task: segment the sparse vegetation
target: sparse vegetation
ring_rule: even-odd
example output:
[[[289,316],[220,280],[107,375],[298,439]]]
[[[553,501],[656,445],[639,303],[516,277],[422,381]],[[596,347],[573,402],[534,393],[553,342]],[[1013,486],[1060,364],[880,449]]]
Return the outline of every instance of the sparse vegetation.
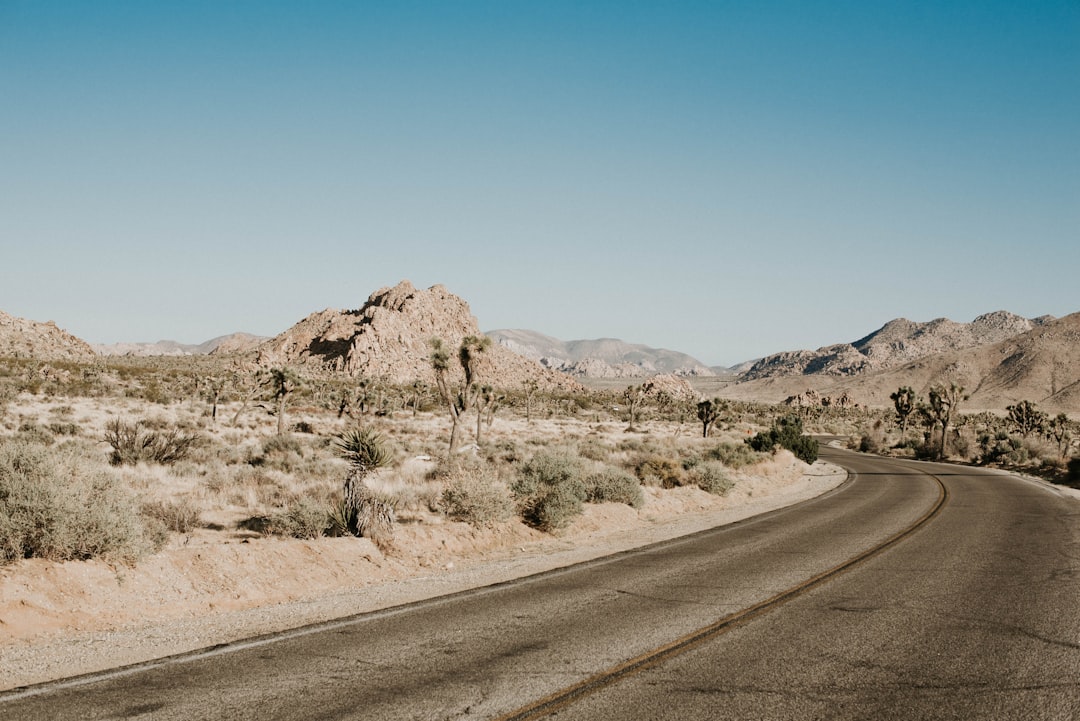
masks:
[[[802,419],[794,415],[790,415],[777,420],[769,430],[761,432],[746,441],[754,451],[763,452],[770,452],[779,446],[791,451],[795,456],[807,463],[812,464],[818,459],[819,445],[817,440],[805,435]]]
[[[553,451],[541,451],[524,464],[511,485],[511,489],[518,504],[521,516],[525,522],[543,530],[555,530],[565,527],[571,520],[582,512],[587,493],[584,478],[585,469],[582,459],[567,448]]]
[[[134,498],[108,473],[95,470],[70,453],[56,453],[45,447],[22,442],[0,441],[0,561],[7,563],[18,559],[35,557],[59,561],[98,558],[130,563],[146,553],[160,548],[165,539],[165,527],[141,513]]]
[[[489,527],[509,519],[514,513],[513,498],[507,485],[490,472],[459,472],[447,479],[438,506],[450,519],[465,522],[478,527]]]
[[[585,480],[585,501],[592,503],[610,502],[626,504],[634,508],[639,508],[645,503],[640,481],[633,475],[621,469],[607,466],[600,470],[592,473]]]
[[[175,428],[160,430],[150,428],[146,420],[127,423],[116,417],[107,424],[104,439],[112,449],[109,461],[114,465],[135,464],[141,461],[171,464],[186,458],[201,439],[198,433]]]

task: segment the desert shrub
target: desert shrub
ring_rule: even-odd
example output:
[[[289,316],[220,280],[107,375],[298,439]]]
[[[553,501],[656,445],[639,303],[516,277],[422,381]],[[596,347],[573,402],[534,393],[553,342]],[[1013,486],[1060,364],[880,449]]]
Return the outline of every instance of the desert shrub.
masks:
[[[605,463],[612,455],[613,449],[595,438],[588,438],[580,443],[578,447],[578,453],[584,458]]]
[[[863,433],[858,442],[857,449],[861,452],[875,454],[879,453],[881,449],[879,442],[872,435]]]
[[[510,518],[514,511],[513,499],[507,485],[491,474],[459,473],[449,478],[439,500],[438,509],[452,520],[465,522],[478,527],[489,527]]]
[[[638,459],[634,464],[634,472],[638,479],[645,485],[658,486],[665,488],[671,488],[683,485],[685,482],[684,465],[677,459],[655,453],[638,457]]]
[[[384,545],[392,540],[396,516],[393,499],[375,493],[361,484],[357,486],[358,494],[354,494],[351,500],[343,499],[330,507],[330,518],[329,535],[338,536],[346,536],[350,535],[368,538],[378,545]]]
[[[978,438],[979,454],[979,462],[983,464],[997,464],[1020,465],[1027,462],[1029,454],[1022,441],[1019,437],[1014,437],[1003,431],[998,431],[992,435],[988,433],[983,434]]]
[[[77,424],[69,422],[63,422],[57,421],[55,422],[51,422],[47,427],[49,431],[58,436],[78,436],[80,429]]]
[[[170,464],[188,457],[193,448],[201,442],[201,437],[198,433],[174,428],[159,430],[146,428],[143,420],[128,424],[116,417],[107,424],[104,440],[113,448],[109,461],[114,465],[129,464],[133,465],[141,461],[152,461],[162,464]]]
[[[779,446],[791,451],[794,455],[808,464],[812,464],[818,459],[819,445],[817,440],[803,434],[803,424],[801,419],[797,416],[792,415],[775,421],[770,429],[759,433],[746,441],[750,448],[759,452],[770,452]]]
[[[639,479],[624,470],[609,466],[601,470],[591,474],[585,479],[586,501],[591,503],[610,502],[623,503],[639,509],[644,503],[644,496]]]
[[[729,468],[738,469],[761,462],[762,456],[745,443],[721,443],[715,447],[708,450],[705,455],[707,459],[718,461]]]
[[[262,532],[268,535],[272,535],[303,539],[312,539],[324,536],[331,524],[331,513],[326,504],[307,497],[295,500],[283,510],[267,517]]]
[[[83,560],[98,557],[129,563],[147,552],[160,548],[166,539],[160,524],[142,516],[134,501],[110,475],[85,467],[84,462],[70,454],[57,454],[42,447],[21,442],[10,442],[0,445],[0,562],[36,557],[54,560]]]
[[[687,481],[714,495],[724,495],[733,488],[735,484],[727,475],[727,468],[720,462],[713,460],[707,460],[692,466],[687,472]]]
[[[23,421],[19,426],[15,438],[18,441],[32,445],[50,446],[55,443],[55,436],[34,422],[30,421]]]
[[[188,533],[202,525],[199,508],[191,499],[186,497],[179,500],[145,502],[142,507],[142,512],[145,516],[159,520],[167,530],[179,533]]]
[[[1066,480],[1071,485],[1080,485],[1080,457],[1074,457],[1067,462],[1067,471]]]
[[[565,449],[539,452],[523,465],[511,486],[511,490],[518,503],[521,515],[525,522],[542,530],[555,530],[566,526],[571,520],[582,512],[586,491],[583,480],[584,464],[581,458]]]

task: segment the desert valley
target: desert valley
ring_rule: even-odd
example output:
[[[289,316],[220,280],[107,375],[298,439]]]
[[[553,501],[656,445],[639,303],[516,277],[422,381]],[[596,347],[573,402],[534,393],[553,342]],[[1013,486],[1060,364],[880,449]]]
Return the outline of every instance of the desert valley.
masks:
[[[7,688],[174,653],[500,580],[675,536],[808,498],[842,482],[844,473],[817,460],[818,444],[802,434],[827,434],[858,450],[1008,468],[1061,484],[1080,485],[1080,314],[1029,319],[996,310],[970,322],[894,320],[857,341],[774,354],[733,368],[711,368],[685,354],[610,339],[566,342],[525,329],[482,332],[467,303],[440,285],[420,290],[405,282],[375,291],[359,309],[316,311],[271,339],[240,333],[193,346],[170,342],[94,347],[51,324],[0,314],[0,667]]]

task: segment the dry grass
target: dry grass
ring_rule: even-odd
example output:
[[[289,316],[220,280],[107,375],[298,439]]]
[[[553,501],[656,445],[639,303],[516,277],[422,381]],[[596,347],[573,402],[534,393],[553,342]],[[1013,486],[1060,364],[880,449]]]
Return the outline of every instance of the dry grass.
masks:
[[[136,367],[97,396],[19,393],[8,397],[0,423],[0,443],[11,438],[78,456],[84,467],[111,478],[133,493],[144,515],[169,529],[176,544],[193,535],[207,542],[240,538],[263,531],[303,537],[319,534],[319,513],[339,502],[348,464],[334,452],[333,438],[358,422],[316,402],[298,401],[289,413],[292,432],[278,437],[272,408],[255,403],[233,420],[241,408],[240,401],[220,402],[216,420],[211,418],[208,403],[185,391],[181,381],[142,380]],[[394,463],[368,476],[366,485],[381,498],[390,499],[400,523],[441,523],[448,517],[485,525],[503,518],[501,494],[533,459],[556,451],[580,461],[580,480],[595,479],[587,500],[641,505],[640,491],[629,478],[666,488],[694,482],[704,486],[723,475],[719,470],[702,475],[701,469],[726,460],[736,467],[757,460],[738,451],[753,423],[733,423],[707,440],[697,436],[695,426],[643,415],[631,434],[623,417],[610,413],[603,403],[564,403],[558,406],[574,416],[557,416],[554,404],[525,421],[523,408],[503,407],[490,426],[485,424],[482,447],[471,443],[475,420],[463,425],[462,450],[452,465],[445,460],[451,423],[438,407],[415,414],[410,409],[363,417],[363,424],[376,430],[393,452]],[[116,456],[107,439],[124,426],[167,437],[174,433],[200,439],[167,465],[156,461],[153,454],[127,456],[123,465],[110,465]],[[720,492],[726,480],[709,488]]]

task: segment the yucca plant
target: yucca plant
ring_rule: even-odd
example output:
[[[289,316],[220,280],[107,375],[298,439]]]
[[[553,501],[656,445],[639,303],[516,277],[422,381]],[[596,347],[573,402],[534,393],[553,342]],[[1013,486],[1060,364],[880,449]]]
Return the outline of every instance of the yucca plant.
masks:
[[[389,541],[392,537],[394,524],[396,520],[393,504],[387,499],[381,497],[365,485],[364,478],[374,470],[389,465],[393,460],[393,454],[380,435],[370,428],[353,428],[337,436],[334,445],[336,452],[350,464],[350,470],[345,479],[343,497],[339,505],[331,509],[332,532],[339,535],[351,535],[369,538],[377,543]]]
[[[357,427],[346,431],[338,435],[334,442],[334,448],[337,453],[350,464],[352,471],[362,479],[371,472],[379,468],[389,465],[393,460],[393,453],[387,446],[381,436],[371,428]]]

